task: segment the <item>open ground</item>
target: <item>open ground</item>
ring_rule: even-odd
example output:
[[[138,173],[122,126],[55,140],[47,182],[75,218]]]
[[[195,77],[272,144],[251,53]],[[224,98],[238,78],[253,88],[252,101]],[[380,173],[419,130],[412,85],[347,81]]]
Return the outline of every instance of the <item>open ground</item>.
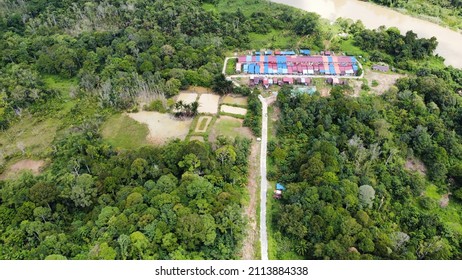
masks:
[[[21,160],[11,165],[4,173],[0,174],[0,180],[8,179],[9,178],[13,177],[18,174],[22,171],[27,170],[31,171],[33,174],[38,175],[40,172],[41,168],[45,165],[45,161],[41,160],[37,160],[27,159],[25,160]]]
[[[155,112],[151,112],[143,111],[141,112],[128,114],[129,117],[139,122],[148,125],[149,133],[147,137],[148,141],[154,144],[163,144],[169,140],[177,138],[184,140],[188,134],[190,126],[192,122],[192,119],[180,120],[174,119],[171,115]]]
[[[218,108],[220,96],[215,94],[201,94],[199,98],[199,105],[198,112],[201,113],[217,114],[218,112]]]
[[[247,112],[247,109],[225,105],[222,105],[221,108],[221,112],[228,113],[232,114],[245,116]]]

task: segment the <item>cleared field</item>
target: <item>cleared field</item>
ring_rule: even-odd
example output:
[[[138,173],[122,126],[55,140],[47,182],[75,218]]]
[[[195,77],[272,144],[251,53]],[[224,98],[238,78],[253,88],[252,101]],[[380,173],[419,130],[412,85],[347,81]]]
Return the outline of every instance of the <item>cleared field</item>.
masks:
[[[40,121],[32,116],[25,116],[6,131],[0,133],[0,164],[5,164],[5,158],[18,155],[27,154],[36,157],[41,157],[45,155],[50,148],[52,142],[61,123],[58,119],[48,119]]]
[[[45,162],[46,161],[40,160],[32,160],[28,159],[26,160],[21,160],[15,163],[8,168],[4,173],[0,175],[0,180],[11,178],[18,174],[22,171],[25,170],[29,170],[34,174],[36,175],[40,173],[40,169],[44,166]]]
[[[183,101],[185,103],[189,104],[195,102],[197,98],[198,94],[194,93],[180,93],[178,96],[176,101]]]
[[[103,124],[102,129],[102,135],[105,140],[110,144],[115,147],[127,149],[135,149],[142,146],[148,145],[150,143],[146,139],[149,133],[147,125],[140,123],[132,119],[126,115],[116,115],[111,117]]]
[[[235,118],[228,116],[221,116],[215,123],[213,127],[209,136],[209,141],[214,142],[219,135],[223,135],[227,137],[233,137],[239,136],[248,138],[252,138],[252,134],[249,128],[242,126],[243,120]]]
[[[142,111],[144,112],[132,113],[128,114],[129,117],[133,119],[142,124],[146,124],[149,130],[149,133],[147,137],[148,141],[155,144],[163,144],[168,141],[174,139],[178,138],[184,140],[188,133],[193,119],[183,120],[178,120],[174,119],[168,114],[164,114],[156,112],[150,112]]]
[[[224,97],[222,103],[238,105],[243,106],[248,106],[247,97],[236,97],[228,95]]]
[[[212,117],[208,116],[201,116],[198,121],[195,130],[195,132],[201,133],[206,132],[209,125],[212,120]]]
[[[200,98],[199,99],[199,105],[198,112],[200,113],[204,113],[217,114],[218,112],[218,106],[220,97],[219,95],[211,94],[201,94]]]
[[[221,108],[221,112],[233,114],[237,115],[241,115],[245,116],[247,112],[247,109],[225,105],[222,105]]]

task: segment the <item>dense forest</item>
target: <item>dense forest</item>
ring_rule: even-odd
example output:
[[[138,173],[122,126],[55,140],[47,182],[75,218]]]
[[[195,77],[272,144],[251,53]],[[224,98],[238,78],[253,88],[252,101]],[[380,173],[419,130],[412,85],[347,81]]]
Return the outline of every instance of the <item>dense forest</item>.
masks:
[[[295,252],[299,257],[311,259],[460,259],[462,235],[461,219],[462,181],[462,97],[454,92],[462,86],[447,73],[441,78],[429,72],[398,80],[397,85],[381,96],[364,95],[358,98],[349,97],[345,88],[335,87],[328,98],[318,96],[292,95],[289,88],[283,88],[278,95],[281,117],[277,125],[277,140],[270,142],[268,148],[271,159],[275,167],[268,175],[270,180],[277,180],[287,185],[287,192],[273,210],[273,223],[276,230],[275,236],[279,250],[277,257],[286,259],[289,251]],[[426,168],[420,171],[409,163],[420,158]],[[444,204],[444,197],[452,201],[450,206]]]

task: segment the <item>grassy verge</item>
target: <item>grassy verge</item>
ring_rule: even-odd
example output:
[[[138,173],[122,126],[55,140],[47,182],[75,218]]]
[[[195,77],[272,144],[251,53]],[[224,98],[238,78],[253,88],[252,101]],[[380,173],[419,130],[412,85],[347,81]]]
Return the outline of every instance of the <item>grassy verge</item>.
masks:
[[[228,59],[228,61],[227,63],[225,72],[227,75],[231,75],[236,74],[235,67],[236,67],[237,59]]]
[[[103,139],[113,146],[118,148],[129,149],[135,149],[149,144],[146,138],[149,132],[147,125],[138,123],[138,122],[125,115],[118,114],[112,116],[103,124],[101,128]]]

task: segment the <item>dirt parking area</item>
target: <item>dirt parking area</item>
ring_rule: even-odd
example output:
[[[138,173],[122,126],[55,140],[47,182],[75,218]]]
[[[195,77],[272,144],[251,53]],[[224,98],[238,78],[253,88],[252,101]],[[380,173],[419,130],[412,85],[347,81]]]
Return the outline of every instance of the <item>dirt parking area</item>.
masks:
[[[228,95],[224,97],[222,103],[229,104],[245,106],[247,106],[248,102],[247,101],[247,97],[239,96]]]
[[[132,113],[126,114],[131,118],[141,123],[147,124],[149,129],[149,133],[147,137],[148,141],[155,144],[163,144],[168,141],[174,139],[178,138],[184,140],[188,133],[193,119],[181,120],[174,119],[170,114],[164,114],[156,112],[149,112],[143,111],[136,113]]]
[[[45,161],[41,160],[34,160],[29,159],[25,160],[22,160],[15,163],[8,168],[4,173],[0,175],[0,180],[10,178],[24,170],[29,170],[34,174],[36,175],[40,173],[41,169],[45,164]]]
[[[199,105],[198,112],[201,113],[217,114],[218,112],[218,108],[220,96],[219,95],[211,94],[201,94],[199,98]]]
[[[195,102],[197,99],[198,94],[194,93],[180,93],[177,97],[176,101],[178,102],[181,101],[187,104],[189,104]]]
[[[228,113],[232,114],[245,116],[247,112],[247,109],[225,105],[222,105],[221,108],[221,112]]]

